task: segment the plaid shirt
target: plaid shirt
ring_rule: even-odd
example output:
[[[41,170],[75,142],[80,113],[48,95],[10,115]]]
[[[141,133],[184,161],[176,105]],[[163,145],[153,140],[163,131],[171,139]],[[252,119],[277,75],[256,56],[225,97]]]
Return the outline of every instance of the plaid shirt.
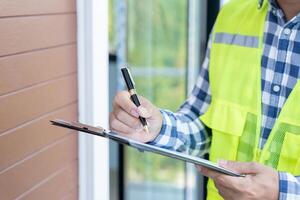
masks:
[[[300,70],[300,13],[295,17],[287,22],[283,12],[273,0],[270,0],[270,5],[266,20],[264,35],[264,46],[261,64],[262,68],[262,116],[261,135],[259,145],[260,149],[265,145],[266,141],[283,106],[289,95],[300,77],[299,68]],[[207,53],[196,84],[191,94],[178,111],[174,113],[166,110],[161,110],[163,117],[163,123],[161,131],[157,138],[151,143],[157,146],[178,151],[185,152],[192,155],[201,156],[209,151],[210,141],[211,135],[206,132],[204,126],[198,118],[207,111],[211,101],[211,97],[209,81],[209,65],[211,42],[210,38],[208,45]],[[296,177],[287,172],[279,172],[280,199],[300,199],[300,177]]]

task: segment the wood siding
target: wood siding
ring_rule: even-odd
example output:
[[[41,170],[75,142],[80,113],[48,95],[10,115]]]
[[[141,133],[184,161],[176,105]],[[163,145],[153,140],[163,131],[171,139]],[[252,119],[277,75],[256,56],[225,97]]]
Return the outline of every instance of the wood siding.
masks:
[[[72,131],[51,126],[49,122],[50,119],[61,118],[69,120],[77,120],[78,113],[77,108],[77,89],[76,4],[76,0],[46,0],[42,1],[36,0],[0,0],[0,138],[0,200],[18,199],[27,200],[78,199],[78,165],[77,150],[78,146],[77,135]]]

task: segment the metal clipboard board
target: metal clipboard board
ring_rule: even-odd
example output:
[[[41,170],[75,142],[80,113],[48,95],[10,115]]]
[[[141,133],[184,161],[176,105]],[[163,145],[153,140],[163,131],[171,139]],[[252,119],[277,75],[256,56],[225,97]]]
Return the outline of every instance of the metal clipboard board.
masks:
[[[110,139],[116,142],[121,144],[130,146],[139,150],[140,151],[145,151],[154,153],[169,157],[187,162],[206,167],[224,174],[237,177],[244,177],[245,175],[237,173],[219,166],[216,164],[208,160],[178,152],[158,147],[151,145],[138,142],[119,135],[116,133],[111,131],[107,131],[100,127],[95,127],[80,123],[76,122],[69,122],[59,119],[51,120],[52,125],[66,128],[75,130],[89,134],[106,138]]]

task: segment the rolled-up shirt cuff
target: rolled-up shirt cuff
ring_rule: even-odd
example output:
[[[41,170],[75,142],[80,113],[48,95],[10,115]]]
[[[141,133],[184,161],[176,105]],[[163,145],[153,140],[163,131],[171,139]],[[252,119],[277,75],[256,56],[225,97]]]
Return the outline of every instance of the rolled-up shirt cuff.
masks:
[[[279,200],[299,200],[300,198],[300,177],[296,177],[293,175],[289,173],[285,172],[279,172]]]
[[[147,143],[149,144],[165,148],[171,148],[172,143],[171,141],[175,138],[172,138],[172,130],[173,132],[175,128],[176,130],[176,120],[174,119],[174,115],[171,111],[160,109],[160,111],[162,115],[163,120],[162,123],[162,127],[159,133],[155,139]]]

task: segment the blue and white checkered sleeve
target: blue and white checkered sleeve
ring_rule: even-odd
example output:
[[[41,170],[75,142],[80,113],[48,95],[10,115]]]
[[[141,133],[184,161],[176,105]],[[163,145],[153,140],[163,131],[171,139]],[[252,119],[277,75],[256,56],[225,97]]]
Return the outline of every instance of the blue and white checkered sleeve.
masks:
[[[164,148],[178,151],[186,153],[192,155],[197,156],[201,156],[208,152],[210,144],[210,136],[206,131],[204,126],[199,119],[199,117],[206,112],[210,104],[211,100],[211,95],[210,91],[208,71],[210,51],[211,45],[211,38],[209,41],[207,50],[204,62],[201,69],[197,82],[193,89],[191,94],[178,111],[174,113],[170,111],[161,109],[161,111],[163,118],[163,122],[161,130],[158,136],[149,144],[152,144]]]
[[[279,200],[299,200],[300,198],[300,176],[296,176],[296,177],[289,173],[283,172],[279,172]]]

